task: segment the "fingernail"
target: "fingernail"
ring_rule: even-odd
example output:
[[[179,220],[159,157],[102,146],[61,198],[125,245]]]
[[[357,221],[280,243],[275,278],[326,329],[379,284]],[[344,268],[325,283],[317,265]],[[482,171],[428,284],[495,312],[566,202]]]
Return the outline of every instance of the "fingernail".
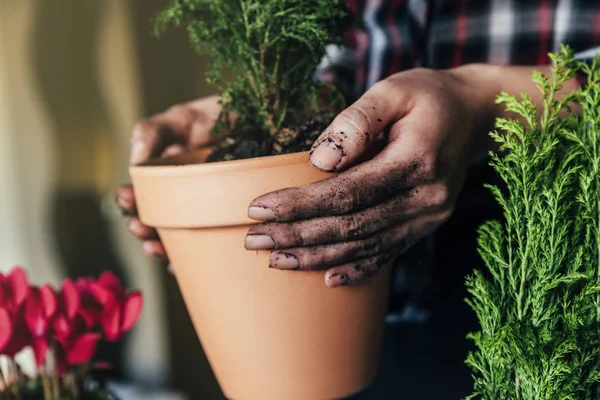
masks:
[[[118,195],[117,194],[115,199],[118,205],[121,209],[125,209],[128,210],[132,208],[133,206],[132,202]]]
[[[143,250],[147,255],[155,257],[157,256],[159,252],[157,250],[155,243],[148,241],[143,241],[142,244]]]
[[[137,227],[138,227],[135,223],[133,219],[129,219],[128,221],[127,219],[127,228],[130,234],[134,235],[135,236],[138,232]]]
[[[333,288],[343,286],[347,284],[348,282],[348,277],[346,274],[340,273],[336,273],[326,278],[326,285],[331,288]]]
[[[288,253],[272,252],[270,259],[270,264],[271,268],[287,270],[292,270],[299,269],[299,262],[296,256]]]
[[[311,155],[310,159],[312,164],[316,167],[320,169],[325,171],[329,171],[333,170],[338,166],[342,159],[343,155],[342,149],[338,147],[339,146],[332,142],[325,141],[314,150]]]
[[[162,155],[165,157],[171,157],[179,155],[185,152],[186,148],[184,146],[178,145],[174,145],[169,147],[164,151]]]
[[[145,144],[142,142],[134,142],[132,145],[131,151],[130,162],[133,165],[138,164],[142,162],[147,161],[146,158],[147,149]]]
[[[266,250],[271,249],[275,247],[275,242],[270,236],[266,235],[253,235],[251,234],[246,236],[245,241],[245,248],[248,250]]]
[[[248,209],[248,217],[251,219],[263,221],[270,221],[276,219],[275,213],[270,209],[266,207],[258,206],[253,206]]]

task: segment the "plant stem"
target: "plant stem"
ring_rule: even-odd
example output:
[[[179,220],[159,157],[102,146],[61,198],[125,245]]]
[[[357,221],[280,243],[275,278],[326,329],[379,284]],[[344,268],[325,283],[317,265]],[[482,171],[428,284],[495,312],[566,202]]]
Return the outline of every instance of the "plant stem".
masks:
[[[59,374],[57,351],[56,343],[52,343],[52,354],[54,363],[51,376],[52,380],[52,396],[53,400],[59,400],[61,393]]]
[[[15,360],[13,359],[9,359],[9,366],[10,370],[9,375],[11,375],[11,390],[13,395],[15,399],[20,400],[21,396],[18,375],[18,368]]]
[[[2,371],[2,367],[0,363],[0,393],[4,393],[4,391],[7,387],[7,383],[4,377],[4,375]]]
[[[77,375],[74,371],[70,371],[64,378],[65,388],[67,388],[71,395],[73,399],[79,399],[80,397],[79,389],[77,383],[78,382]]]
[[[51,383],[49,378],[45,369],[41,369],[41,376],[44,395],[44,400],[52,400],[52,394]]]

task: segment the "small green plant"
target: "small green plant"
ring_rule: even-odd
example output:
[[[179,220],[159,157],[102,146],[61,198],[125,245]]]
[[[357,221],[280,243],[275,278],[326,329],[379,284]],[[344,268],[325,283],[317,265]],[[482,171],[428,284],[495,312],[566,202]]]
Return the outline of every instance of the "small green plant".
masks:
[[[175,0],[158,15],[155,32],[160,35],[170,23],[186,27],[191,41],[197,51],[208,53],[213,57],[207,73],[208,81],[218,86],[223,109],[215,130],[232,129],[231,114],[239,116],[234,125],[256,135],[259,140],[268,140],[282,129],[300,123],[317,110],[324,85],[315,81],[313,75],[326,50],[327,45],[340,42],[344,28],[350,20],[344,0]],[[330,102],[340,98],[333,89],[327,91]]]
[[[502,131],[491,134],[503,147],[503,155],[491,154],[491,164],[506,183],[506,190],[490,187],[504,212],[505,222],[490,221],[479,229],[479,250],[487,266],[488,272],[477,271],[466,280],[470,295],[468,302],[477,315],[481,330],[470,335],[477,349],[466,358],[474,377],[474,393],[470,398],[493,400],[518,399],[523,400],[600,399],[600,60],[589,64],[575,61],[571,49],[564,47],[560,54],[552,55],[554,73],[549,78],[538,72],[532,75],[543,95],[543,111],[539,112],[530,98],[524,95],[517,98],[504,93],[497,99],[506,109],[519,115],[522,119],[499,119],[496,126]],[[587,87],[559,97],[557,92],[578,73],[587,74]]]

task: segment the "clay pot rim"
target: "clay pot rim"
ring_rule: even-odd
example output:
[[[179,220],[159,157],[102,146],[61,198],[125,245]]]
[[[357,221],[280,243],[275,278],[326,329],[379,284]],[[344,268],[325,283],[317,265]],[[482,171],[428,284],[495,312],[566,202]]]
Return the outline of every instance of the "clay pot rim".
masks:
[[[309,163],[309,151],[288,154],[267,156],[238,160],[226,161],[210,163],[198,163],[197,155],[194,163],[189,163],[181,162],[191,155],[200,153],[205,157],[213,150],[207,148],[191,152],[187,152],[180,155],[171,157],[151,160],[147,163],[140,165],[130,167],[130,173],[140,176],[184,176],[191,175],[200,176],[232,173],[257,169],[261,169],[275,167],[282,165],[289,165],[305,163]]]

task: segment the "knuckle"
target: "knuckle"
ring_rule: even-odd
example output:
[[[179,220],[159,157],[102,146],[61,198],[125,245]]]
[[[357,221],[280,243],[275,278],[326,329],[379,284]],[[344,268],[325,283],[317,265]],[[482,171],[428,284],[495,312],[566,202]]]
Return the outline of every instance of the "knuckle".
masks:
[[[377,254],[381,253],[384,249],[384,240],[382,234],[376,234],[363,241],[361,244],[362,250],[367,254]]]
[[[303,247],[303,246],[309,242],[309,238],[307,238],[307,230],[302,228],[299,224],[293,224],[291,228],[291,234],[292,232],[291,238],[293,242],[293,246]]]
[[[362,236],[364,230],[364,226],[362,218],[358,215],[350,215],[344,216],[339,230],[342,237],[346,239],[350,240],[358,238]]]
[[[339,185],[335,187],[333,193],[331,197],[331,209],[332,213],[338,215],[350,213],[351,211],[355,210],[360,203],[360,193],[358,189],[353,185],[348,186],[344,185]]]
[[[132,132],[132,140],[137,141],[142,141],[146,139],[150,136],[156,133],[156,124],[150,119],[144,119],[137,122],[134,126]]]
[[[355,264],[353,268],[355,272],[356,281],[362,281],[367,279],[371,277],[380,271],[381,267],[379,261],[380,257],[371,257],[371,258]]]
[[[371,131],[371,127],[370,120],[368,113],[364,110],[358,105],[353,105],[343,111],[338,117],[340,122],[344,123],[356,130],[358,134]]]
[[[450,199],[450,192],[448,186],[445,184],[437,185],[433,191],[431,200],[433,208],[439,208],[443,207],[447,205]]]
[[[438,225],[443,223],[448,220],[451,216],[454,210],[454,207],[452,206],[447,208],[439,214],[435,222],[438,224]]]
[[[167,109],[166,113],[171,114],[177,115],[186,114],[190,113],[190,108],[187,106],[181,104],[177,104],[172,106]]]
[[[431,181],[435,180],[438,176],[439,168],[439,164],[436,156],[432,155],[426,155],[421,158],[421,161],[416,171],[416,174],[418,178],[424,181]]]

